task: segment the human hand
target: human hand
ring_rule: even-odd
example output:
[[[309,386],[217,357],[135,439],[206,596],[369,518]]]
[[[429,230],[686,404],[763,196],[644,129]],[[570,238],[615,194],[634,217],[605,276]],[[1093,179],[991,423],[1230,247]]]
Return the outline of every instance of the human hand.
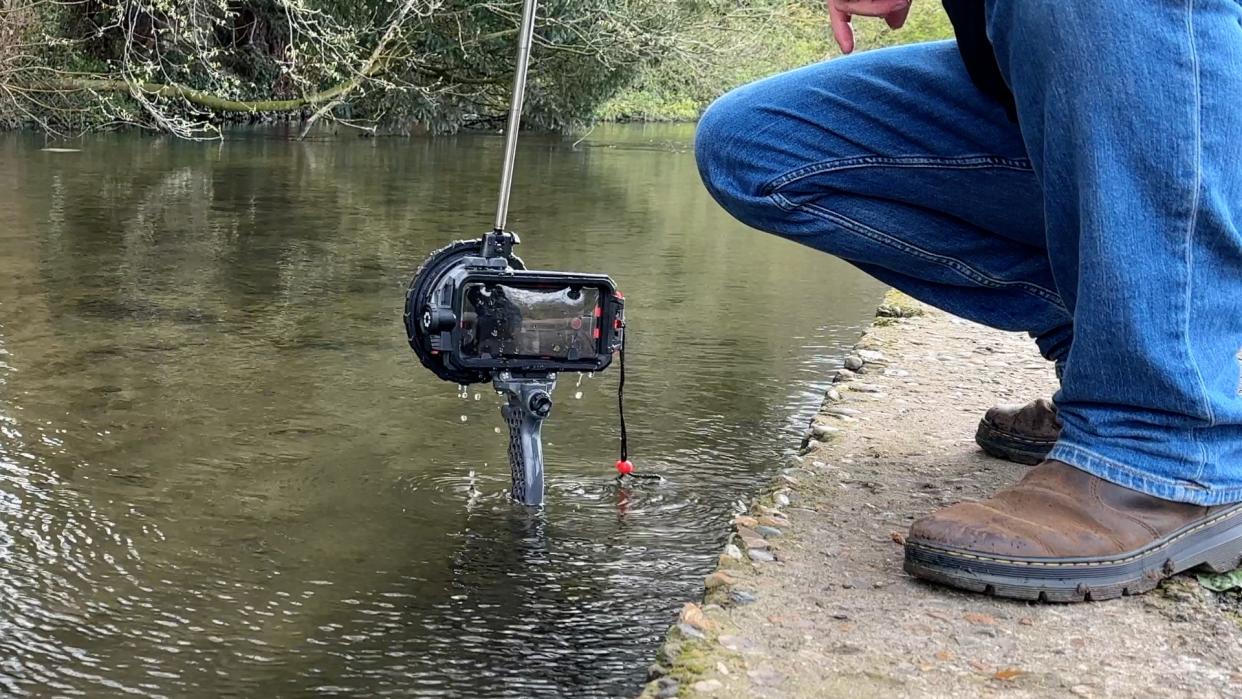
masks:
[[[832,30],[836,41],[844,54],[850,54],[855,48],[853,28],[851,22],[853,16],[883,17],[890,28],[897,29],[904,25],[908,16],[912,0],[828,0]]]

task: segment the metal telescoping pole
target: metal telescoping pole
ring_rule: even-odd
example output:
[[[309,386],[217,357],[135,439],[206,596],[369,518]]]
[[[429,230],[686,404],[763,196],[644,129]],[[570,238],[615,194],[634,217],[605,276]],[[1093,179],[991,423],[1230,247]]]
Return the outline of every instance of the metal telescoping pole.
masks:
[[[512,498],[528,506],[538,507],[544,504],[544,466],[540,428],[552,409],[551,393],[556,385],[555,375],[514,377],[507,371],[494,376],[493,387],[507,396],[507,404],[501,408],[510,432],[509,458],[512,474]],[[531,49],[539,0],[525,0],[519,34],[515,76],[506,136],[502,175],[493,234],[506,234],[506,230]],[[507,236],[485,236],[484,257],[491,257],[489,239]]]
[[[516,152],[525,95],[528,68],[534,32],[538,0],[525,0],[519,36],[515,78],[506,134],[506,140],[501,183],[494,227],[495,232],[504,232],[506,228],[515,167]]]

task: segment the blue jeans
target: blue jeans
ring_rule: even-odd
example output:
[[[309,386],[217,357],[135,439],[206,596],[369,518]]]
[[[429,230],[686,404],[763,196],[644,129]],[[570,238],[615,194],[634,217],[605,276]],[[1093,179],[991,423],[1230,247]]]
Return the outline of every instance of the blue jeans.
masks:
[[[1162,498],[1208,505],[1242,501],[1242,407],[1238,355],[1242,345],[1242,3],[1238,0],[1137,0],[1125,3],[1051,0],[987,0],[989,33],[1017,102],[1018,124],[973,86],[951,41],[867,52],[814,65],[737,89],[714,104],[701,119],[696,146],[703,179],[718,202],[742,222],[846,259],[882,281],[934,306],[992,327],[1031,333],[1045,358],[1066,363],[1057,402],[1064,428],[1051,456],[1109,481]]]

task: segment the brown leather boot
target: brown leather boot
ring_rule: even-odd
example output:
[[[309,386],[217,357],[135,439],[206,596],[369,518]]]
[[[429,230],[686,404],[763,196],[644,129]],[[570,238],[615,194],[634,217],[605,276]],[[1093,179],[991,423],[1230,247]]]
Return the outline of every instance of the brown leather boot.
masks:
[[[976,592],[1021,599],[1062,602],[1108,599],[1147,592],[1168,576],[1202,565],[1218,573],[1234,569],[1242,558],[1242,503],[1211,508],[1163,500],[1113,484],[1058,461],[1048,461],[1030,470],[1019,483],[982,502],[964,503],[945,508],[914,523],[905,545],[905,570],[916,577]]]
[[[1019,463],[1032,465],[1041,463],[1055,444],[1059,436],[1061,428],[1056,408],[1051,401],[1040,399],[1025,405],[999,405],[989,410],[981,421],[976,434],[976,441],[983,450],[993,456]]]

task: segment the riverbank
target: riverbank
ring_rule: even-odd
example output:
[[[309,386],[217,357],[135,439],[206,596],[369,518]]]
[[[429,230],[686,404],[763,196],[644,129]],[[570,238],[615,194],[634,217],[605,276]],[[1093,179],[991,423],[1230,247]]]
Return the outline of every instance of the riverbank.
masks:
[[[950,697],[992,695],[1019,697],[1068,696],[1242,696],[1242,619],[1238,593],[1213,594],[1190,576],[1178,576],[1146,596],[1080,605],[1035,605],[951,591],[917,582],[902,571],[902,538],[914,518],[951,502],[980,498],[1018,479],[1026,468],[985,456],[972,441],[978,419],[993,403],[1026,401],[1053,393],[1055,376],[1025,336],[989,330],[891,295],[873,326],[864,334],[808,430],[801,455],[785,468],[772,488],[739,517],[718,569],[706,578],[703,604],[687,604],[660,654],[643,697]]]

